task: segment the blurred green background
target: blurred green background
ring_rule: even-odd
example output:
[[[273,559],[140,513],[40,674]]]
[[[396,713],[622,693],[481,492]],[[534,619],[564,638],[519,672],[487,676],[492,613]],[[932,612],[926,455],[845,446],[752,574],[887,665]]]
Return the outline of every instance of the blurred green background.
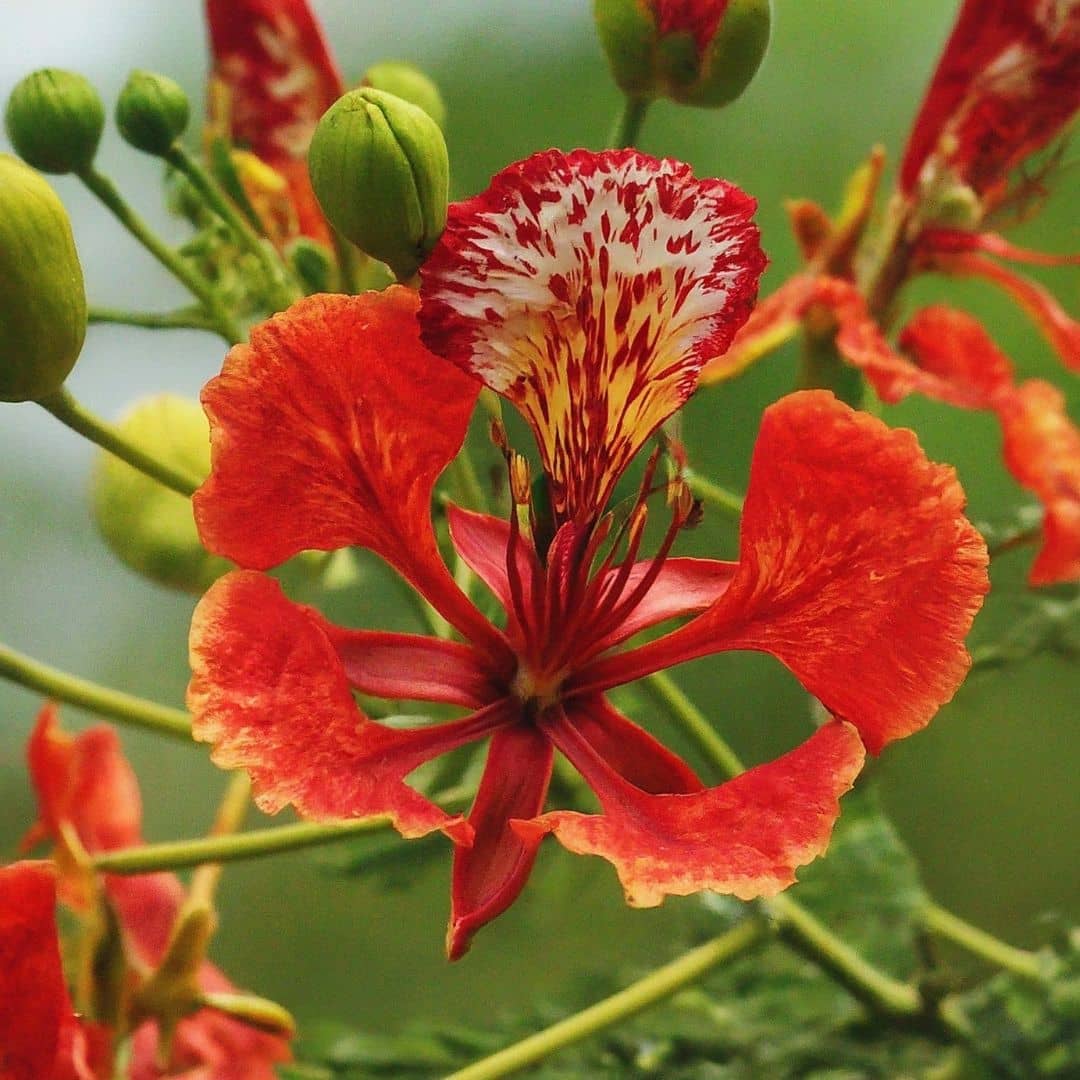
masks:
[[[329,1015],[369,1028],[396,1028],[412,1015],[483,1020],[494,1012],[557,993],[560,985],[618,961],[643,966],[666,957],[691,900],[648,911],[627,910],[612,870],[602,861],[576,858],[549,844],[521,901],[480,936],[467,959],[450,967],[441,954],[449,870],[448,846],[401,889],[327,875],[325,857],[307,854],[233,867],[224,875],[222,926],[214,954],[235,980],[281,1000],[303,1019]],[[1049,933],[1039,915],[1075,909],[1080,883],[1077,843],[1080,803],[1075,754],[1080,674],[1064,661],[1045,657],[974,678],[924,733],[888,750],[874,772],[939,901],[1017,943],[1037,943]],[[698,174],[730,177],[759,198],[764,244],[773,261],[764,290],[779,284],[796,264],[781,201],[803,195],[835,207],[844,179],[878,141],[895,157],[958,4],[927,0],[898,4],[776,0],[774,43],[758,78],[737,105],[718,114],[659,104],[646,121],[641,148],[690,161]],[[315,5],[348,79],[382,58],[414,60],[438,80],[447,99],[454,189],[459,196],[474,192],[500,167],[541,147],[601,146],[620,103],[594,37],[588,0],[395,0],[329,0]],[[92,451],[32,404],[0,408],[0,639],[67,670],[169,703],[181,702],[186,680],[186,632],[193,601],[137,579],[110,556],[88,520],[86,487]],[[90,75],[110,105],[131,67],[161,70],[182,82],[201,109],[206,63],[200,3],[169,0],[41,0],[0,6],[0,97],[27,71],[45,65],[70,67]],[[166,388],[194,396],[223,359],[218,340],[202,334],[93,327],[70,387],[86,404],[111,417],[138,396]],[[808,703],[793,679],[767,657],[731,654],[691,664],[678,675],[736,748],[752,763],[789,748],[808,732]],[[733,385],[703,392],[689,406],[684,430],[695,462],[724,483],[743,487],[760,409],[793,386],[795,354],[788,350],[770,358]],[[184,302],[183,293],[75,183],[61,177],[55,184],[71,211],[93,304],[159,310]],[[997,427],[989,418],[913,401],[886,412],[891,423],[915,426],[931,457],[955,463],[969,492],[973,520],[1003,520],[1027,499],[1003,471]],[[124,733],[145,792],[147,836],[159,840],[198,834],[210,820],[223,781],[203,751]],[[1080,384],[1061,370],[1029,323],[984,287],[923,281],[911,300],[951,298],[982,314],[1023,375],[1044,375],[1066,387],[1074,416],[1080,416]],[[34,812],[21,752],[39,702],[34,695],[5,684],[0,687],[0,843],[6,860]],[[162,210],[159,166],[108,134],[99,160],[157,228],[178,241],[185,229]],[[972,641],[992,641],[1031,605],[1024,580],[1030,549],[995,563],[995,590]],[[1017,242],[1061,251],[1076,247],[1076,170],[1063,173],[1047,211],[1012,234]],[[733,555],[734,532],[723,522],[708,521],[694,538],[694,550]],[[1057,270],[1043,276],[1069,306],[1075,301],[1076,277]],[[386,590],[364,600],[376,624],[397,594]],[[67,708],[67,724],[81,726],[88,718]]]

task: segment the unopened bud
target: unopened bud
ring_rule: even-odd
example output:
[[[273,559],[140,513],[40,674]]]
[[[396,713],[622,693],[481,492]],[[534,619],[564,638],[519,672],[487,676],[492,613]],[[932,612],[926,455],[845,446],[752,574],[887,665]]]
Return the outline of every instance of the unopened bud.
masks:
[[[441,129],[445,129],[446,107],[437,85],[419,68],[404,62],[387,61],[374,65],[365,72],[361,85],[392,94],[424,110]]]
[[[707,107],[721,106],[737,98],[751,81],[763,59],[769,39],[771,13],[769,0],[698,0],[697,4],[670,0],[595,0],[594,7],[599,35],[618,84],[629,96],[647,99],[663,95],[683,104]]]
[[[66,209],[47,181],[30,167],[12,156],[0,154],[0,401],[39,400],[59,390],[78,358],[86,334],[87,312],[83,278]]]
[[[98,93],[86,78],[73,72],[49,68],[33,72],[16,85],[8,100],[5,120],[7,134],[17,153],[29,164],[42,171],[59,174],[82,171],[91,165],[104,128],[104,108]]]
[[[190,117],[190,108],[186,93],[178,83],[165,76],[149,72],[136,70],[131,73],[117,100],[115,119],[121,135],[132,147],[149,154],[164,156],[187,128]]]
[[[305,293],[310,294],[327,292],[332,289],[334,277],[334,265],[332,253],[321,244],[306,237],[300,237],[288,248],[288,257],[291,266],[303,284]]]
[[[102,451],[94,471],[91,490],[93,515],[99,531],[118,558],[136,572],[165,586],[199,594],[231,566],[226,560],[208,553],[199,540],[189,500],[168,489],[113,456]],[[202,478],[210,469],[208,423],[199,404],[169,393],[139,401],[116,425],[125,437],[167,464],[182,468]]]
[[[312,138],[308,160],[313,188],[326,217],[338,231],[372,257],[387,263],[401,281],[411,279],[436,243],[446,224],[449,167],[445,142],[436,122],[422,109],[384,91],[363,88],[347,93],[324,114]]]

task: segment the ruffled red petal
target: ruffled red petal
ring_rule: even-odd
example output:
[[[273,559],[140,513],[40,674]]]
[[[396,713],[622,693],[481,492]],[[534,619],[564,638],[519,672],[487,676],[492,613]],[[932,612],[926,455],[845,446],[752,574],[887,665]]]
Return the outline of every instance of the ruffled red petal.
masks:
[[[1080,8],[1074,2],[1056,3],[1045,0],[965,0],[913,127],[900,169],[900,188],[907,193],[915,190],[926,162],[936,155],[979,193],[997,195],[1005,183],[1007,173],[1024,158],[1054,138],[1080,106]]]
[[[303,816],[316,819],[354,818],[387,815],[401,834],[412,838],[440,828],[457,843],[469,843],[472,829],[459,817],[451,817],[403,782],[422,762],[488,734],[506,720],[503,702],[464,719],[418,729],[391,729],[369,719],[357,708],[340,658],[318,622],[305,609],[287,600],[276,581],[259,574],[240,571],[223,576],[206,594],[194,612],[190,643],[192,678],[187,695],[196,739],[214,744],[212,759],[223,768],[244,768],[251,776],[258,805],[270,814],[291,803]]]
[[[304,163],[312,134],[321,116],[346,89],[306,0],[207,0],[207,16],[213,60],[213,80],[220,88],[211,93],[212,123],[223,124],[234,144],[247,148],[284,175],[291,189],[302,233],[327,243],[330,233],[315,201]],[[215,103],[225,116],[215,115]]]
[[[248,569],[266,569],[305,549],[331,550],[357,544],[376,551],[429,598],[447,619],[469,636],[499,649],[499,637],[454,584],[438,552],[431,522],[430,503],[435,480],[461,447],[480,385],[419,345],[415,294],[399,286],[355,297],[323,295],[308,298],[251,331],[251,343],[231,350],[221,375],[207,383],[201,397],[211,422],[212,473],[193,500],[203,543]]]
[[[753,769],[720,786],[691,794],[650,796],[618,776],[567,718],[541,720],[543,729],[582,774],[598,796],[603,813],[596,815],[559,811],[513,825],[526,841],[550,832],[572,852],[599,855],[614,864],[631,906],[656,906],[668,895],[685,895],[704,890],[732,894],[744,900],[773,895],[793,883],[796,869],[825,851],[839,810],[838,798],[850,789],[865,756],[858,734],[849,726],[835,721],[818,730],[802,746],[771,763]]]
[[[621,713],[602,694],[577,699],[567,705],[567,720],[605,763],[626,781],[645,792],[653,794],[686,794],[702,790],[703,785],[689,765]]]
[[[0,868],[0,1053],[0,1075],[6,1080],[41,1080],[53,1077],[59,1049],[61,1025],[74,1019],[63,975],[55,919],[56,886],[53,866],[42,862],[20,862]]]
[[[451,895],[452,905],[446,945],[449,959],[456,960],[466,953],[476,932],[510,906],[525,886],[533,865],[539,840],[524,840],[508,825],[513,819],[534,817],[542,811],[551,775],[553,750],[547,738],[531,723],[517,723],[496,732],[491,741],[481,782],[468,820],[474,831],[473,845],[455,850]]]
[[[446,231],[423,267],[421,320],[423,342],[511,400],[523,412],[537,438],[557,516],[562,520],[597,517],[621,472],[654,429],[683,403],[696,386],[701,368],[725,349],[750,312],[765,262],[751,218],[755,201],[722,180],[695,180],[688,166],[669,160],[659,161],[633,150],[596,153],[578,150],[568,155],[554,150],[537,154],[500,172],[485,193],[451,207]]]
[[[962,513],[965,499],[952,469],[928,462],[911,431],[890,429],[878,419],[852,410],[822,390],[789,395],[765,411],[752,465],[741,531],[741,557],[736,577],[716,604],[684,628],[638,649],[595,662],[571,680],[578,692],[603,689],[685,660],[725,649],[746,648],[769,652],[781,660],[834,716],[854,724],[871,752],[924,726],[961,683],[971,661],[962,642],[988,588],[986,544]]]

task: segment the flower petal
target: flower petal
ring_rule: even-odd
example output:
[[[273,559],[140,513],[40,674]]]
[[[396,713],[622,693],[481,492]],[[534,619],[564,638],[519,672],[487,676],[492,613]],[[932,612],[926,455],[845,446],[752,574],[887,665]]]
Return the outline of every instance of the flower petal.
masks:
[[[323,619],[315,612],[309,611],[331,643],[353,688],[375,697],[449,703],[474,708],[490,703],[498,694],[490,673],[481,663],[481,656],[470,646],[450,641],[415,635],[340,628]]]
[[[972,254],[928,256],[926,260],[933,268],[950,275],[979,277],[997,286],[1012,297],[1035,323],[1069,369],[1080,373],[1080,324],[1069,316],[1050,292],[1038,283],[985,257]]]
[[[28,842],[35,843],[46,838],[60,842],[62,826],[73,827],[86,852],[93,855],[142,843],[141,824],[141,799],[136,776],[124,756],[116,731],[104,725],[94,726],[75,736],[60,730],[56,706],[50,702],[40,711],[27,748],[29,768],[39,805],[39,820],[31,830]]]
[[[209,382],[201,396],[212,426],[212,473],[194,498],[196,520],[205,546],[249,569],[268,569],[304,549],[332,550],[358,544],[376,551],[425,595],[450,622],[472,638],[498,647],[498,635],[456,588],[439,554],[431,523],[430,502],[435,481],[462,444],[480,384],[429,353],[418,342],[415,293],[396,287],[355,297],[321,295],[308,298],[252,330],[250,343],[231,350],[221,375]]]
[[[718,787],[683,795],[648,795],[617,776],[567,719],[543,719],[540,724],[596,792],[604,813],[598,816],[560,810],[514,826],[526,840],[551,832],[571,852],[599,855],[614,864],[631,906],[658,906],[667,895],[686,895],[707,889],[747,899],[773,895],[795,882],[795,869],[825,852],[839,809],[838,798],[850,789],[865,757],[858,734],[846,724],[831,721],[801,746],[773,762],[750,770]]]
[[[567,705],[567,720],[600,758],[625,780],[645,792],[655,794],[685,794],[702,790],[703,785],[691,768],[650,734],[623,715],[602,694],[575,700]]]
[[[425,343],[514,402],[533,428],[551,484],[553,506],[560,521],[594,517],[603,509],[615,481],[651,432],[693,393],[702,366],[724,351],[751,309],[765,262],[751,218],[755,201],[722,180],[694,180],[688,166],[627,150],[597,154],[579,150],[567,155],[555,150],[537,154],[500,172],[484,194],[451,207],[446,232],[422,269],[422,336]]]
[[[211,115],[211,124],[221,126],[235,144],[248,148],[287,178],[303,234],[326,243],[330,234],[314,197],[304,164],[311,136],[321,116],[346,89],[306,0],[207,0],[207,15],[213,61],[212,113],[215,103],[224,115]]]
[[[815,278],[808,274],[797,274],[758,304],[735,336],[729,349],[709,361],[701,371],[701,383],[708,384],[734,377],[754,363],[792,338],[799,329],[803,312],[814,289]]]
[[[911,131],[900,170],[900,188],[912,193],[928,160],[939,153],[960,178],[979,193],[994,192],[1005,183],[1007,173],[1024,158],[1053,139],[1080,105],[1080,9],[1075,2],[1057,3],[1044,0],[965,0]]]
[[[952,469],[928,462],[911,431],[891,429],[872,416],[855,412],[822,390],[792,394],[766,409],[754,455],[741,530],[741,559],[735,578],[718,602],[687,626],[638,649],[597,661],[574,677],[577,693],[600,690],[713,651],[746,648],[768,652],[780,659],[834,716],[854,724],[871,752],[924,726],[961,683],[971,661],[962,642],[988,588],[986,544],[963,515],[964,496]]]
[[[455,850],[451,897],[452,907],[447,937],[447,955],[453,961],[464,955],[477,931],[509,907],[525,885],[533,865],[540,839],[525,841],[508,826],[512,819],[533,817],[542,811],[551,775],[552,749],[547,737],[529,723],[516,723],[499,731],[492,737],[483,776],[468,820],[474,831],[473,845]]]
[[[457,843],[468,843],[472,829],[458,817],[451,817],[403,782],[420,764],[465,743],[484,737],[503,721],[503,702],[463,719],[420,729],[399,730],[385,727],[364,716],[354,702],[344,668],[330,640],[306,610],[286,599],[276,581],[253,572],[233,572],[220,579],[203,598],[193,616],[190,647],[193,674],[188,693],[195,738],[214,744],[212,759],[223,768],[245,768],[252,778],[258,805],[270,814],[291,803],[302,816],[315,819],[354,818],[388,815],[401,834],[412,838],[440,828]]]
[[[6,1080],[38,1080],[51,1077],[56,1064],[62,1023],[74,1017],[63,975],[55,917],[56,887],[54,869],[49,863],[24,861],[0,868],[0,1002],[0,1075]]]

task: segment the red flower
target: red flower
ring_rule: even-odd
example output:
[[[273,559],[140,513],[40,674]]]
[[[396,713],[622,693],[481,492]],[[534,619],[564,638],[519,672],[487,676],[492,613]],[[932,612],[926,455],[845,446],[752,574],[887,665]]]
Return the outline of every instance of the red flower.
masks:
[[[684,488],[672,484],[671,521],[656,556],[640,555],[655,458],[627,515],[606,509],[614,484],[649,437],[694,391],[702,365],[724,350],[751,308],[763,262],[748,196],[721,180],[695,180],[686,166],[632,152],[550,152],[504,169],[484,194],[452,207],[446,233],[422,270],[422,299],[402,287],[355,297],[314,296],[254,329],[202,395],[212,426],[213,470],[194,503],[203,542],[247,568],[221,579],[200,602],[192,625],[190,704],[197,738],[213,743],[216,763],[250,771],[260,806],[272,812],[287,804],[315,819],[388,815],[405,837],[442,829],[456,845],[448,953],[461,956],[475,931],[506,908],[524,886],[543,835],[552,833],[571,850],[601,855],[615,865],[631,904],[656,905],[667,895],[714,889],[746,898],[776,893],[821,850],[865,753],[922,727],[959,684],[969,663],[962,641],[986,588],[984,544],[962,515],[963,496],[950,469],[928,463],[910,432],[893,431],[820,392],[792,395],[767,409],[756,448],[737,564],[668,554],[692,507]],[[734,647],[778,656],[835,716],[802,746],[719,787],[706,789],[687,765],[610,705],[605,692],[655,670]],[[429,509],[435,480],[462,445],[480,380],[517,405],[536,437],[550,492],[553,536],[537,530],[523,458],[509,454],[514,504],[508,521],[450,506],[451,542],[507,613],[504,627],[492,625],[456,586],[440,556]],[[465,643],[334,626],[259,573],[301,550],[361,545],[381,555],[461,633]],[[451,816],[404,782],[418,765],[457,746],[490,738],[486,767],[469,817]],[[452,703],[468,711],[461,719],[403,729],[381,725],[359,712],[352,690],[388,698]],[[543,812],[554,751],[564,755],[595,791],[602,813]],[[689,614],[688,624],[643,646],[622,648],[636,633]]]
[[[206,0],[213,64],[211,96],[211,123],[222,127],[236,146],[247,148],[286,180],[300,233],[328,244],[329,230],[313,193],[307,173],[306,157],[310,139],[320,117],[344,92],[343,82],[306,0]]]
[[[92,902],[94,884],[85,857],[142,843],[140,798],[137,782],[112,729],[100,724],[72,738],[58,728],[55,706],[48,705],[42,710],[28,747],[31,775],[39,800],[40,818],[27,835],[25,847],[47,838],[56,841],[61,900],[81,910]],[[260,1032],[243,1023],[204,1008],[179,1022],[173,1037],[169,1069],[165,1074],[157,1067],[158,1031],[154,1021],[145,1022],[134,1031],[128,1080],[149,1080],[198,1067],[200,1080],[274,1080],[274,1062],[289,1060],[289,1049],[283,1038]],[[184,888],[175,874],[156,873],[132,877],[104,874],[102,886],[119,923],[129,964],[142,971],[151,971],[161,963],[185,899]],[[203,992],[229,992],[235,988],[213,964],[203,962],[197,979]]]
[[[55,916],[56,891],[55,868],[45,862],[21,862],[0,868],[0,1016],[0,1079],[5,1080],[105,1080],[112,1075],[103,1029],[80,1020],[74,1012],[63,974]]]
[[[1075,0],[965,0],[909,137],[900,172],[900,189],[907,194],[935,182],[936,174],[947,170],[978,194],[986,206],[1004,197],[1009,172],[1029,155],[1055,138],[1080,105],[1080,3]]]

